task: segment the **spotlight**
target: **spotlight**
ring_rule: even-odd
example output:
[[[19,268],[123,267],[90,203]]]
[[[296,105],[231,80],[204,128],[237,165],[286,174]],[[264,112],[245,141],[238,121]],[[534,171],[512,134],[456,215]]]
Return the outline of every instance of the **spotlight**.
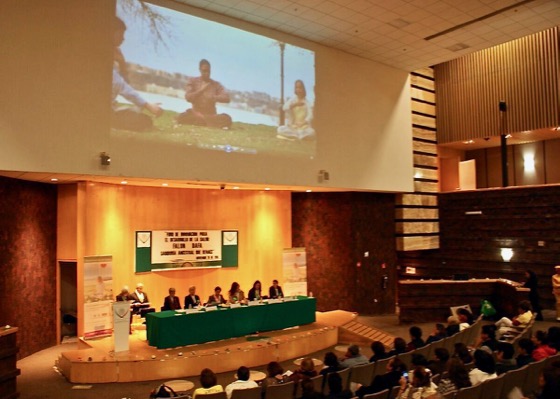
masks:
[[[101,152],[100,155],[100,164],[103,166],[109,166],[111,163],[111,159],[110,155],[105,152]]]

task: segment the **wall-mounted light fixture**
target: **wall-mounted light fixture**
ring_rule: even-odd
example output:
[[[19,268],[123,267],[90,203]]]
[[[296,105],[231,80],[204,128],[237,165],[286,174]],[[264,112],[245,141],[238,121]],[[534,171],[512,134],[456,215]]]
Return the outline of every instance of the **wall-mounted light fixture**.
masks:
[[[523,157],[523,163],[525,172],[535,172],[535,162],[534,155],[532,154],[524,154]]]
[[[101,152],[100,155],[100,164],[103,166],[109,166],[111,163],[111,158],[109,154],[105,152]]]
[[[509,262],[512,258],[514,254],[513,249],[511,248],[501,248],[500,252],[501,254],[501,256],[504,262]]]

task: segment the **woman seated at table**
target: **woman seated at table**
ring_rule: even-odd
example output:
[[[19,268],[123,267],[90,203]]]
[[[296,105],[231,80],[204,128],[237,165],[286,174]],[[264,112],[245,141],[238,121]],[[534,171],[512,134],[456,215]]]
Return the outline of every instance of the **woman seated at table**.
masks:
[[[193,393],[192,399],[195,399],[199,395],[213,394],[214,393],[223,392],[223,387],[217,384],[217,378],[215,374],[211,369],[206,368],[201,371],[200,377],[200,381],[201,387],[196,389]]]
[[[228,299],[229,303],[235,304],[236,303],[244,303],[245,301],[245,297],[244,293],[240,288],[240,287],[239,283],[235,282],[233,282],[231,287],[229,291],[228,292]]]
[[[206,305],[208,306],[212,306],[221,304],[225,304],[226,302],[225,298],[221,294],[221,287],[217,286],[214,290],[214,294],[210,296],[209,297]]]
[[[262,296],[262,286],[260,281],[256,280],[253,285],[253,287],[249,290],[248,297],[249,301],[260,300],[264,298],[266,298]]]

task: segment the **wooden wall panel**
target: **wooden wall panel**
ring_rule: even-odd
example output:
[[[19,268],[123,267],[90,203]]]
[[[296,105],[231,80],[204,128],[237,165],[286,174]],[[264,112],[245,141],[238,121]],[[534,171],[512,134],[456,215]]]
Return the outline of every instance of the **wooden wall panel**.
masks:
[[[559,36],[560,28],[556,27],[551,29],[464,56],[454,60],[435,66],[436,86],[438,98],[438,140],[440,144],[483,137],[494,136],[502,132],[509,133],[560,126],[559,105],[559,73],[560,69]],[[499,101],[506,101],[508,111],[501,113],[499,109]]]

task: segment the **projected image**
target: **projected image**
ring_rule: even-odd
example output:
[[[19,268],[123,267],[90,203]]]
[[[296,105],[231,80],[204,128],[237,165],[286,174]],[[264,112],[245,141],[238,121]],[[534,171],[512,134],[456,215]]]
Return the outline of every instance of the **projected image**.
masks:
[[[118,0],[114,36],[113,95],[112,135],[119,138],[162,142],[202,149],[251,154],[265,154],[314,158],[318,133],[314,128],[314,52],[292,45],[138,0]]]

